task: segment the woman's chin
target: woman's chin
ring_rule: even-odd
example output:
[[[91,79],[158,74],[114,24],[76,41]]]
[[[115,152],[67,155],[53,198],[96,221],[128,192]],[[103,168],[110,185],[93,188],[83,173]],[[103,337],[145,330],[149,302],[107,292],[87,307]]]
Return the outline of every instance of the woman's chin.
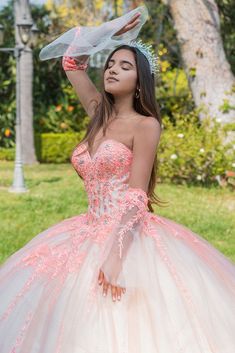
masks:
[[[109,87],[106,87],[105,90],[105,92],[111,94],[116,95],[120,94],[120,91],[118,90],[113,89]]]

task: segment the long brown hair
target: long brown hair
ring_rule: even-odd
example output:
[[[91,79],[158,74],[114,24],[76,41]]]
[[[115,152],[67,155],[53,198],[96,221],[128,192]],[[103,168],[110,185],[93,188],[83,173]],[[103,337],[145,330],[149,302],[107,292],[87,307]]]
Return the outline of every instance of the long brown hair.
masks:
[[[151,73],[149,63],[147,59],[138,48],[132,47],[128,45],[121,45],[109,54],[103,69],[102,76],[103,78],[110,59],[115,52],[121,49],[126,49],[131,51],[134,53],[137,69],[137,77],[138,75],[137,84],[140,89],[140,94],[138,98],[134,98],[133,106],[136,112],[145,116],[151,116],[157,119],[161,126],[162,123],[158,104],[155,97],[155,79],[154,74]],[[113,95],[105,91],[103,79],[101,85],[101,100],[95,109],[93,118],[89,122],[86,133],[81,143],[88,142],[88,147],[92,146],[97,133],[102,127],[104,136],[113,112],[114,99]],[[151,212],[154,212],[151,204],[155,204],[161,207],[167,202],[160,199],[154,192],[157,180],[157,172],[158,166],[157,153],[155,157],[148,187],[147,194],[149,198],[148,207]]]

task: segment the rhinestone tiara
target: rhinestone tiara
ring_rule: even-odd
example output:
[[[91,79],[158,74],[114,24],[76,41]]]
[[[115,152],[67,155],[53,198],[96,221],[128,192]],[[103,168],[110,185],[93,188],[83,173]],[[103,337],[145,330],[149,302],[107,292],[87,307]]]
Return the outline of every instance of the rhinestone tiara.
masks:
[[[148,45],[142,42],[142,40],[138,39],[140,40],[135,40],[131,41],[129,45],[138,49],[144,54],[148,61],[150,66],[151,72],[151,73],[158,74],[159,74],[160,70],[159,62],[159,58],[158,57],[154,51],[151,45]]]

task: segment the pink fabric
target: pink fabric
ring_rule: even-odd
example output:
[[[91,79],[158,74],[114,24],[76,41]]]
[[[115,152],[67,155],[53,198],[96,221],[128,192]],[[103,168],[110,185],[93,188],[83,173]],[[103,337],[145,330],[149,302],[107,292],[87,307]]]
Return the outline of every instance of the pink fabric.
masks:
[[[147,208],[147,196],[143,190],[128,187],[128,183],[133,156],[132,152],[127,146],[113,139],[107,139],[102,142],[93,156],[91,157],[85,144],[78,145],[72,152],[71,161],[75,170],[83,179],[88,201],[88,208],[86,212],[61,221],[33,237],[26,245],[10,256],[0,268],[0,353],[6,353],[139,353],[235,353],[235,265],[207,241],[186,227],[162,216],[151,213]],[[101,267],[109,279],[126,287],[126,292],[122,297],[120,302],[113,302],[110,294],[106,298],[102,296],[102,289],[98,284],[98,276]]]

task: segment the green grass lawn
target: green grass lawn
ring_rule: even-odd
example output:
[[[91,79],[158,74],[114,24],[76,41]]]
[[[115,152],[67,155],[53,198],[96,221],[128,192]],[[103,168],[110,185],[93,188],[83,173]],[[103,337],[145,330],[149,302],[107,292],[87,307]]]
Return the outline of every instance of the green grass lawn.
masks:
[[[70,164],[39,164],[35,166],[28,166],[24,167],[26,183],[29,191],[23,194],[15,194],[7,192],[12,183],[13,173],[13,163],[0,161],[0,263],[4,262],[6,258],[20,248],[36,235],[50,226],[66,218],[86,212],[87,208],[87,198],[82,181],[77,175]],[[169,206],[164,208],[154,207],[155,213],[171,219],[188,227],[207,240],[235,263],[235,196],[231,191],[218,188],[191,187],[166,184],[159,184],[156,188],[157,195],[162,199],[169,201]]]

